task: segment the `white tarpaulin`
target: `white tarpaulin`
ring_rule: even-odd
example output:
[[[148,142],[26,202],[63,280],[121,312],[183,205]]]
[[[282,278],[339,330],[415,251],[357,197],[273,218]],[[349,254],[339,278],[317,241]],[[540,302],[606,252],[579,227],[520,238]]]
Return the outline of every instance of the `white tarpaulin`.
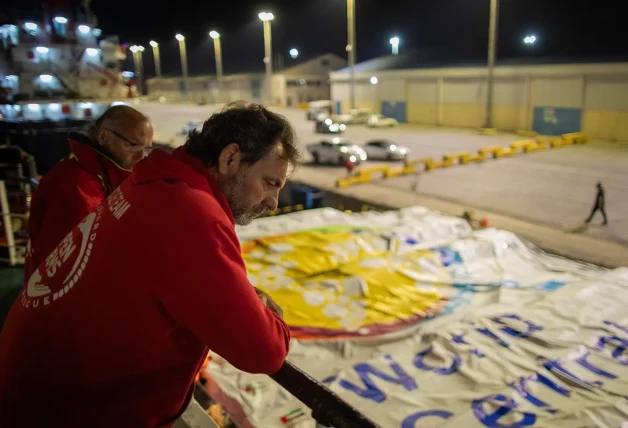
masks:
[[[283,302],[286,318],[300,338],[292,340],[289,360],[319,380],[382,427],[628,427],[628,268],[610,271],[544,254],[528,246],[511,233],[492,229],[474,232],[461,220],[417,207],[389,213],[347,214],[328,209],[263,219],[237,232],[259,262],[253,277],[268,278],[263,269],[273,269],[272,279],[261,284],[274,297]],[[260,427],[315,427],[307,408],[266,376],[244,374],[217,357],[206,367],[214,386],[228,397],[225,407],[235,414],[243,413],[247,420],[242,425]],[[312,250],[303,234],[312,232],[329,240],[344,239],[358,242],[359,251],[340,252],[338,243]],[[364,312],[355,326],[341,322],[348,312],[338,311],[343,302]],[[405,323],[390,322],[388,307],[398,312]],[[355,278],[360,279],[364,294],[355,295]],[[339,277],[336,288],[320,287]],[[316,271],[311,260],[321,260],[321,272]],[[270,256],[283,270],[266,262]],[[312,257],[313,251],[321,251],[326,257]],[[310,299],[317,292],[327,300]],[[348,227],[352,235],[338,234]],[[302,261],[298,257],[299,251],[307,254]]]

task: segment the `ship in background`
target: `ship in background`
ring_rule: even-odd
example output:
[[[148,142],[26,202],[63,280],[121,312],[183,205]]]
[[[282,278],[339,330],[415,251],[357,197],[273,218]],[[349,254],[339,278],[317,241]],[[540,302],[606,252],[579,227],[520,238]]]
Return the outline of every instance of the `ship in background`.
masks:
[[[0,17],[0,113],[3,120],[36,121],[55,121],[71,119],[92,119],[98,116],[111,105],[136,96],[135,84],[132,73],[122,72],[121,65],[126,56],[126,47],[121,45],[117,36],[103,36],[97,20],[90,8],[91,0],[82,0],[80,4],[70,0],[46,0],[39,10],[26,10],[22,1],[13,0],[13,7],[9,6]]]

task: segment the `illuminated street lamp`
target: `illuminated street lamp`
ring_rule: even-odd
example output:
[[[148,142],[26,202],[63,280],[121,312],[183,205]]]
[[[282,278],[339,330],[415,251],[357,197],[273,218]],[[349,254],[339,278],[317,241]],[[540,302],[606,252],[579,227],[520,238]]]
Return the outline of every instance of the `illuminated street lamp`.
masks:
[[[130,47],[130,49],[133,55],[135,73],[136,77],[138,90],[141,95],[143,92],[143,68],[142,53],[145,50],[143,46],[139,45],[134,45]]]
[[[398,37],[392,37],[389,41],[392,47],[392,54],[394,55],[398,55],[399,49],[399,43],[400,41]]]
[[[271,22],[275,17],[272,13],[263,12],[258,15],[263,22],[263,26],[265,47],[265,57],[264,59],[266,71],[267,102],[269,106],[272,102],[273,98],[272,87],[272,45]]]
[[[177,41],[178,39],[179,44],[181,63],[182,75],[184,83],[184,90],[185,96],[187,99],[188,83],[188,75],[187,58],[185,38],[182,34],[176,34],[175,37]]]
[[[81,32],[83,34],[88,34],[90,32],[91,28],[89,26],[85,25],[79,25],[78,28],[79,32]]]
[[[161,76],[160,56],[159,45],[158,43],[152,40],[148,43],[151,45],[153,51],[154,61],[155,67],[156,77],[160,78]]]
[[[528,45],[532,45],[536,43],[537,39],[537,37],[533,35],[529,35],[523,39],[524,43]]]
[[[39,47],[36,47],[36,51],[41,54],[47,54],[49,52],[49,48],[41,46],[37,46]]]
[[[68,20],[67,18],[60,16],[58,16],[54,18],[54,21],[60,24],[67,24]]]
[[[222,58],[221,45],[220,34],[216,31],[210,31],[209,36],[213,39],[215,55],[216,71],[216,75],[219,87],[219,101],[222,102],[222,81],[223,71]]]
[[[376,85],[378,82],[378,78],[376,76],[372,76],[370,79],[370,83],[374,85]]]
[[[296,49],[294,48],[290,50],[289,53],[292,58],[295,59],[298,57],[299,53],[300,52]]]
[[[33,31],[33,32],[37,30],[38,29],[38,25],[36,23],[28,22],[24,24],[24,28],[29,31]]]

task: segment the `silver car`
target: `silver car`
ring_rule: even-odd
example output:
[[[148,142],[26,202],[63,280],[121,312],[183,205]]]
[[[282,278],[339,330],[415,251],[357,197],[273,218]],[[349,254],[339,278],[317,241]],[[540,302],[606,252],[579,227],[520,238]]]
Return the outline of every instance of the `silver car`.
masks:
[[[370,160],[384,160],[393,161],[404,160],[408,158],[410,154],[410,150],[389,140],[373,140],[368,142],[363,146]]]
[[[341,165],[348,159],[353,163],[357,165],[363,161],[367,160],[367,154],[362,148],[352,143],[340,138],[334,138],[327,140],[323,140],[318,143],[308,145],[307,149],[312,155],[315,164],[319,164],[323,163],[328,164]]]

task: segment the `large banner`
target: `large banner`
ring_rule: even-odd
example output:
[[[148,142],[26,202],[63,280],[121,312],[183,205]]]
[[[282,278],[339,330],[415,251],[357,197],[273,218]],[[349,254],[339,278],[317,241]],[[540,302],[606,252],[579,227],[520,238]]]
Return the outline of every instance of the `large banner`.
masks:
[[[528,246],[511,233],[490,229],[473,233],[461,219],[446,217],[418,207],[389,213],[345,214],[329,209],[262,220],[239,232],[252,283],[270,293],[281,304],[294,333],[289,360],[323,382],[382,427],[492,427],[627,427],[628,419],[628,269],[607,270],[547,255]],[[270,427],[316,427],[306,407],[266,376],[244,374],[216,356],[207,368],[214,390],[241,426]]]

